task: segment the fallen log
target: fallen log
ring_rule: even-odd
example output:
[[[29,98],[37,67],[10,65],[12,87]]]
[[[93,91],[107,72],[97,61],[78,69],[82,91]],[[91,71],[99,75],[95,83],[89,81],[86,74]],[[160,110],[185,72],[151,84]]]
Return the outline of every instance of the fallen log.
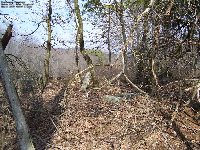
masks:
[[[103,100],[107,102],[119,103],[123,100],[127,100],[132,98],[135,97],[141,97],[142,95],[138,93],[125,93],[121,94],[117,94],[116,96],[110,95],[105,95],[103,96]]]

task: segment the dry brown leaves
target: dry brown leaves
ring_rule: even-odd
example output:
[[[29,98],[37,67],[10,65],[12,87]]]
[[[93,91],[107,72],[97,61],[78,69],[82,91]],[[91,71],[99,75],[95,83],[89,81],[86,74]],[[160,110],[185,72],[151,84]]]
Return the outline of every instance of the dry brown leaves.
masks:
[[[125,100],[117,104],[104,102],[101,97],[106,94],[115,95],[119,93],[134,92],[130,87],[126,88],[112,85],[104,89],[94,91],[90,86],[87,93],[80,91],[81,85],[76,84],[72,84],[68,90],[67,101],[65,107],[61,108],[58,104],[62,101],[65,88],[65,84],[58,84],[58,81],[52,81],[44,92],[43,95],[35,94],[35,97],[26,99],[36,104],[27,107],[26,114],[36,149],[45,149],[51,150],[60,149],[64,150],[95,149],[99,150],[114,149],[136,149],[140,150],[147,149],[199,149],[200,147],[199,137],[200,133],[200,129],[198,119],[195,119],[195,112],[189,107],[183,107],[178,113],[174,121],[175,125],[174,126],[170,124],[170,118],[175,108],[167,99],[160,102],[152,98],[143,96]],[[13,121],[9,121],[8,116],[10,114],[5,112],[6,106],[1,105],[1,125],[4,126],[8,123],[14,129]],[[1,127],[1,136],[11,140],[16,138],[15,133],[10,130],[5,135],[5,128]],[[5,146],[10,142],[5,140],[5,144],[0,145],[5,149],[9,149],[11,147]]]

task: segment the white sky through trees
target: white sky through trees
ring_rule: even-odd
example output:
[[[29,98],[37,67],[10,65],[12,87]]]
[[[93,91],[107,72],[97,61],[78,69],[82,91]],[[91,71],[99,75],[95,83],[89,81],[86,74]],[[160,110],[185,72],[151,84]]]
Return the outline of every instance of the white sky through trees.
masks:
[[[0,14],[9,14],[7,15],[0,15],[0,23],[1,29],[6,30],[7,26],[12,22],[14,31],[13,36],[18,37],[16,36],[26,35],[35,32],[31,35],[37,39],[37,44],[43,44],[47,39],[46,22],[42,22],[49,11],[47,11],[48,0],[19,0],[21,1],[16,0],[12,1],[13,0],[0,0],[0,4],[3,2],[25,2],[25,4],[33,4],[31,8],[16,8],[16,3],[14,8],[3,8],[1,5],[0,10]],[[52,17],[53,21],[52,30],[53,30],[52,35],[52,43],[53,47],[58,48],[75,48],[76,25],[74,21],[74,16],[65,0],[52,0]],[[85,45],[86,48],[93,48],[98,46],[91,43],[92,39],[96,37],[96,38],[100,38],[101,30],[94,27],[91,23],[87,21],[87,15],[83,15],[84,38],[86,42]],[[81,10],[83,9],[82,5],[83,1],[79,1],[79,5]],[[40,23],[40,26],[36,32],[37,26],[38,28],[38,23]],[[64,40],[65,46],[61,44]],[[71,7],[74,8],[73,4],[72,2]]]

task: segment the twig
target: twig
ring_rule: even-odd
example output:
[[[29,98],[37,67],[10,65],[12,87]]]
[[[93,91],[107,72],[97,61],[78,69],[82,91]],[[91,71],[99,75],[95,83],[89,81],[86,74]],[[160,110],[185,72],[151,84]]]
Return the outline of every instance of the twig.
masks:
[[[174,0],[172,0],[170,5],[165,14],[166,15],[170,15],[170,12],[174,3]]]
[[[146,95],[149,95],[141,89],[131,82],[129,78],[124,74],[124,76],[129,83],[138,90],[142,93]]]
[[[59,134],[60,132],[60,131],[57,126],[54,122],[52,118],[50,117],[52,116],[49,117],[57,131],[58,131]]]
[[[112,84],[110,83],[112,82],[121,76],[122,72],[121,70],[121,72],[109,81],[108,84]]]
[[[179,137],[185,144],[187,146],[187,150],[192,150],[191,146],[190,145],[190,144],[185,137],[181,132],[179,127],[176,125],[175,121],[173,121],[172,124],[172,126],[174,130]]]
[[[117,61],[123,54],[126,49],[126,47],[127,47],[129,42],[132,38],[133,32],[135,28],[136,28],[140,21],[142,17],[150,11],[152,6],[153,6],[154,2],[154,0],[151,0],[148,8],[146,8],[144,12],[137,17],[137,21],[136,22],[132,28],[132,30],[129,35],[129,37],[125,44],[124,44],[123,48],[121,52],[115,60],[111,65],[112,66],[114,66]]]
[[[164,138],[171,149],[174,150],[174,149],[170,143],[169,142],[169,141],[165,135],[162,131],[156,124],[155,122],[156,127],[160,130],[163,137]]]

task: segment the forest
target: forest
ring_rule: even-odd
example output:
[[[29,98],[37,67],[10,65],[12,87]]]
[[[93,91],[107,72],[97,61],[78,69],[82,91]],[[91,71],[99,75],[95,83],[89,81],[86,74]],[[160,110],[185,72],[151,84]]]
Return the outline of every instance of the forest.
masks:
[[[168,149],[177,150],[181,149],[194,150],[200,149],[200,4],[198,0],[78,0],[46,0],[42,1],[32,0],[29,8],[22,12],[15,2],[15,10],[10,2],[5,5],[9,11],[5,12],[1,2],[0,17],[1,22],[0,31],[0,119],[0,149],[5,150],[54,150],[58,149],[65,150],[97,150],[119,150]],[[14,14],[10,10],[19,11]]]

